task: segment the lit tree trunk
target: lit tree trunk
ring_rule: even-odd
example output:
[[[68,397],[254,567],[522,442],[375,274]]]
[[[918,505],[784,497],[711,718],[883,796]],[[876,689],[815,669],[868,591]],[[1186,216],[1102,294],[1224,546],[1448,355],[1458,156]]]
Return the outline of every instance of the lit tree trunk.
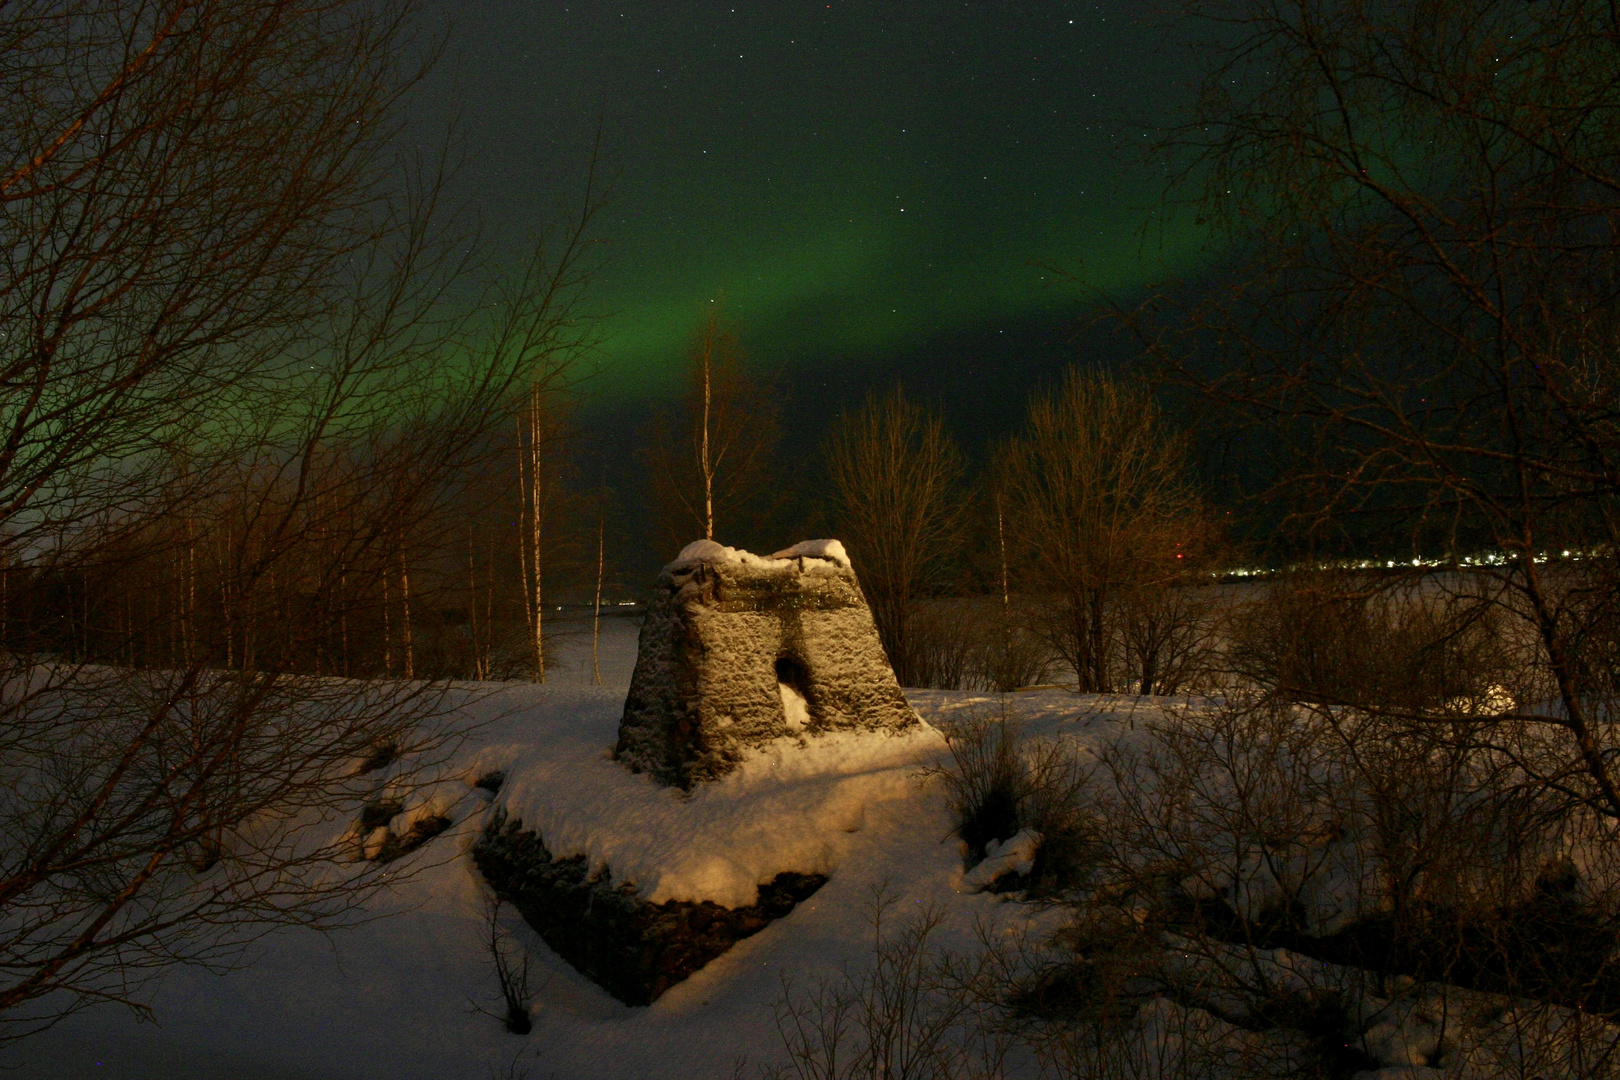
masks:
[[[195,537],[192,522],[188,515],[184,520],[186,547],[181,627],[183,664],[188,668],[195,662],[196,652],[195,635],[196,581]]]
[[[409,680],[414,678],[414,646],[412,633],[410,582],[404,542],[402,538],[398,553],[401,583],[402,611],[402,637],[404,668],[404,677]]]
[[[710,449],[711,405],[711,368],[713,337],[712,331],[705,338],[703,349],[703,413],[701,437],[701,467],[704,483],[705,527],[705,539],[714,540],[713,492],[714,470]]]
[[[478,579],[476,567],[476,542],[474,525],[468,524],[468,565],[469,569],[468,618],[470,641],[473,652],[473,676],[475,680],[482,681],[486,678],[482,652],[478,609],[479,597]]]
[[[592,645],[593,671],[593,680],[596,685],[602,684],[599,662],[599,639],[600,615],[604,560],[604,535],[605,531],[604,510],[601,499],[599,502],[598,529],[598,553],[595,596],[593,615],[593,641]]]
[[[1009,573],[1004,528],[1004,517],[1001,492],[997,490],[995,496],[998,544],[1000,558],[1001,586],[1003,605],[1003,640],[1004,649],[1010,649],[1010,638],[1011,634]]]
[[[532,559],[534,575],[533,588],[535,617],[533,643],[536,667],[536,681],[543,684],[546,678],[544,640],[544,610],[542,544],[544,497],[544,482],[542,478],[541,431],[541,387],[536,384],[531,387],[530,402],[530,439],[531,515]]]
[[[231,575],[229,571],[229,535],[221,537],[216,533],[215,553],[215,571],[218,579],[221,610],[220,626],[224,636],[226,648],[226,666],[230,669],[237,668],[236,635],[236,617],[231,594]]]
[[[242,556],[238,573],[243,576],[237,586],[237,604],[242,631],[242,670],[254,671],[257,657],[258,606],[263,592],[259,582],[248,576],[247,568],[253,565],[255,554],[252,545],[252,526],[244,527]]]
[[[311,644],[311,655],[315,676],[326,675],[325,667],[329,657],[331,622],[331,598],[329,590],[317,588],[312,594],[312,599],[309,605],[316,625]],[[306,554],[305,559],[305,573],[312,582],[319,582],[321,575],[319,565]],[[316,534],[319,538],[317,549],[323,562],[330,537],[324,528],[318,528]]]
[[[384,627],[384,663],[385,675],[392,677],[393,671],[392,634],[391,619],[391,591],[389,585],[389,576],[386,571],[386,563],[384,563],[383,571],[380,575],[383,593],[382,604]]]
[[[483,653],[485,661],[485,669],[493,678],[493,644],[494,628],[493,615],[496,587],[496,538],[492,535],[490,539],[488,556],[486,566],[486,579],[484,621],[484,634]]]
[[[524,440],[524,420],[520,416],[517,421],[518,477],[520,501],[518,531],[518,551],[520,559],[520,586],[527,629],[532,640],[535,634],[535,614],[528,556],[527,519],[531,490],[527,477],[526,450]]]
[[[535,665],[535,682],[545,682],[543,564],[542,557],[544,493],[540,444],[542,418],[540,386],[531,389],[528,407],[527,446],[524,441],[525,423],[520,418],[518,428],[518,447],[520,502],[520,524],[519,549],[526,615]]]
[[[340,642],[343,676],[350,677],[350,667],[348,625],[349,602],[347,591],[347,575],[346,564],[340,569],[339,578],[339,598]]]
[[[493,636],[494,632],[493,613],[496,584],[495,579],[496,547],[495,537],[491,534],[486,569],[485,605],[483,622],[484,630],[482,649],[484,669],[487,677],[493,677]]]

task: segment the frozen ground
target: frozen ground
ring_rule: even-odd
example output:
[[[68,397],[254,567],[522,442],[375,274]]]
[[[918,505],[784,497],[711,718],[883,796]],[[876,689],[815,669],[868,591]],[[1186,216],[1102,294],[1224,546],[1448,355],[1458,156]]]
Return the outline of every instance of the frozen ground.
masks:
[[[768,747],[730,777],[685,801],[607,760],[634,662],[636,622],[622,617],[605,621],[601,657],[604,686],[592,685],[588,632],[559,640],[548,685],[505,684],[462,707],[478,728],[447,780],[407,812],[445,813],[455,824],[408,859],[418,868],[374,904],[375,919],[330,937],[288,930],[263,938],[239,970],[221,975],[180,968],[154,997],[155,1023],[112,1008],[84,1013],[0,1055],[0,1074],[23,1080],[90,1077],[190,1080],[465,1080],[573,1078],[701,1080],[751,1077],[784,1056],[771,1011],[786,978],[803,987],[870,958],[869,906],[878,888],[892,896],[891,918],[932,907],[947,914],[934,945],[973,950],[978,927],[1049,931],[1060,916],[976,890],[991,865],[1027,866],[1032,837],[1014,836],[968,876],[937,781],[918,775],[944,751],[932,729],[903,738],[827,740],[805,752]],[[753,884],[790,869],[828,873],[828,883],[788,915],[747,939],[647,1007],[625,1007],[575,972],[510,912],[505,928],[534,960],[533,1032],[518,1038],[480,1009],[496,1011],[499,993],[484,945],[484,892],[467,852],[496,809],[539,828],[555,855],[584,854],[652,899],[714,899],[732,905],[751,902]],[[1485,1080],[1529,1053],[1523,1031],[1542,1031],[1541,1067],[1523,1075],[1574,1075],[1567,1047],[1604,1048],[1619,1035],[1609,1026],[1577,1040],[1570,1010],[1526,1011],[1515,1001],[1444,987],[1361,1000],[1350,1032],[1385,1068],[1357,1074],[1360,1080]],[[1102,698],[1045,690],[1011,694],[1005,701],[1030,737],[1065,740],[1078,750],[1150,742],[1147,722],[1182,710],[1164,699]],[[1160,998],[1137,1015],[1144,1052],[1162,1059],[1190,1031],[1211,1031],[1227,1048],[1290,1045],[1288,1032],[1250,1034]],[[1232,963],[1278,985],[1330,986],[1349,973],[1280,949],[1233,955]],[[1000,704],[984,695],[914,690],[907,699],[929,721]],[[1222,886],[1231,896],[1266,898],[1269,880],[1237,845],[1237,876]],[[508,776],[493,799],[470,782],[495,769]],[[1145,1065],[1129,1075],[1159,1075]]]
[[[299,931],[277,932],[254,947],[251,964],[223,976],[184,968],[165,981],[154,999],[156,1023],[143,1023],[115,1008],[84,1013],[0,1057],[15,1080],[80,1077],[244,1080],[385,1077],[401,1080],[483,1080],[495,1076],[727,1078],[741,1056],[755,1063],[780,1059],[780,1046],[769,1012],[785,974],[802,983],[864,957],[870,936],[862,915],[876,886],[887,885],[902,911],[940,904],[951,912],[941,943],[968,944],[972,918],[1021,918],[1022,908],[971,890],[937,790],[915,774],[941,750],[937,738],[915,739],[879,760],[844,762],[824,789],[789,775],[765,790],[766,802],[737,800],[747,811],[791,815],[797,805],[832,807],[808,819],[842,823],[819,847],[803,828],[790,846],[773,846],[755,821],[726,819],[723,802],[705,807],[704,826],[679,835],[674,824],[644,813],[657,793],[631,791],[632,816],[622,828],[589,831],[590,770],[625,788],[602,751],[612,742],[634,658],[634,621],[608,619],[602,650],[604,687],[589,686],[589,635],[568,642],[565,666],[546,687],[512,684],[468,709],[484,724],[466,764],[504,763],[530,779],[506,793],[514,811],[541,817],[562,836],[571,823],[584,846],[618,842],[639,828],[644,839],[635,851],[599,852],[656,874],[661,830],[667,829],[668,876],[660,896],[733,890],[738,874],[768,876],[770,858],[818,863],[795,869],[831,871],[830,882],[788,916],[735,947],[647,1008],[625,1007],[570,969],[514,916],[511,927],[539,965],[532,1034],[516,1038],[473,1006],[496,1007],[494,976],[480,947],[481,887],[465,853],[490,811],[483,799],[463,798],[452,812],[457,824],[413,856],[431,865],[401,883],[376,911],[389,916],[330,937]],[[1126,712],[1097,712],[1096,703],[1057,691],[1015,695],[1020,713],[1038,730],[1102,738],[1130,720]],[[752,837],[754,856],[721,869],[683,855],[708,846],[727,829]],[[922,691],[909,697],[926,718],[987,700],[972,695]],[[564,794],[543,790],[548,762]]]

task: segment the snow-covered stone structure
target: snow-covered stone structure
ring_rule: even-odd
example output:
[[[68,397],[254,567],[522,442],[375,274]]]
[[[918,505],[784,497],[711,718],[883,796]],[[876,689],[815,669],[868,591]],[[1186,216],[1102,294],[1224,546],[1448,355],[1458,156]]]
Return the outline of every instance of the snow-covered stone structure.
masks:
[[[847,555],[838,540],[812,540],[764,558],[706,540],[690,544],[660,573],[640,635],[638,656],[615,748],[617,760],[662,782],[684,788],[725,775],[752,748],[783,737],[806,738],[849,731],[905,732],[921,723],[901,693]]]

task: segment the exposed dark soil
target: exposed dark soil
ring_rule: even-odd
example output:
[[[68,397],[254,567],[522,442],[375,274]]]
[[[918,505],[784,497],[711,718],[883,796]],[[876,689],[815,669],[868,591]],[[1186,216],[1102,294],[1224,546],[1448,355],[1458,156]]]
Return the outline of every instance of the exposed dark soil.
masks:
[[[523,830],[521,822],[494,820],[473,849],[474,862],[500,898],[514,905],[553,950],[623,1003],[644,1006],[743,939],[756,933],[813,894],[828,879],[820,874],[783,873],[760,886],[756,904],[731,910],[711,902],[670,901],[653,905],[640,897],[633,883],[614,884],[609,873],[590,880],[584,856],[555,859],[535,832]]]

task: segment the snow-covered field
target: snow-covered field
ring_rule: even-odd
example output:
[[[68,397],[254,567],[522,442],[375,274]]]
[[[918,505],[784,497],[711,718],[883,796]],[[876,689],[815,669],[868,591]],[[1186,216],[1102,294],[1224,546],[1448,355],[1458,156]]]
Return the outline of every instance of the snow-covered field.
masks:
[[[332,936],[285,929],[260,940],[242,967],[224,974],[178,968],[155,993],[153,1023],[114,1008],[90,1010],[0,1055],[0,1067],[17,1080],[82,1077],[259,1080],[570,1078],[751,1078],[786,1055],[772,1014],[787,978],[802,988],[865,966],[873,954],[868,914],[876,889],[891,897],[890,917],[932,909],[946,913],[931,945],[972,953],[985,933],[1028,931],[1041,941],[1065,916],[978,890],[991,864],[1028,864],[1023,833],[967,874],[940,781],[921,774],[947,751],[933,728],[903,738],[831,739],[802,752],[761,751],[728,778],[685,799],[608,760],[635,656],[635,620],[607,619],[601,656],[604,686],[591,685],[589,634],[564,639],[547,685],[509,684],[463,706],[477,733],[452,766],[452,775],[404,813],[443,814],[455,824],[401,863],[417,868],[372,906],[376,918]],[[539,830],[555,855],[584,854],[651,900],[714,900],[732,906],[753,902],[753,886],[785,870],[826,873],[829,882],[790,913],[743,941],[647,1007],[625,1007],[561,960],[508,908],[504,930],[532,957],[532,1033],[516,1037],[502,1029],[499,990],[486,946],[485,890],[467,853],[496,811]],[[1376,1080],[1495,1078],[1525,1054],[1528,1015],[1557,1068],[1532,1075],[1571,1075],[1564,1043],[1601,1050],[1617,1033],[1605,1024],[1576,1040],[1570,1010],[1528,1011],[1505,998],[1395,980],[1394,1001],[1368,993],[1357,999],[1344,1037],[1359,1045]],[[1183,705],[1159,699],[1101,698],[1039,689],[997,699],[970,693],[912,691],[907,699],[930,722],[1006,707],[1034,740],[1062,740],[1078,752],[1148,744],[1153,720],[1176,724]],[[1147,1056],[1109,1074],[1158,1077],[1186,1032],[1212,1032],[1213,1044],[1253,1052],[1235,1078],[1273,1049],[1287,1058],[1299,1042],[1297,1031],[1248,1032],[1161,998],[1144,1005],[1135,1022]],[[1233,952],[1231,966],[1281,987],[1355,983],[1360,976],[1278,949]],[[1256,871],[1220,886],[1237,897],[1271,879]],[[492,795],[471,782],[498,770],[507,778]]]
[[[647,1008],[624,1007],[555,956],[512,912],[509,928],[537,962],[534,1031],[515,1037],[474,1005],[498,1011],[499,991],[482,945],[482,891],[466,852],[486,820],[490,804],[471,790],[451,811],[456,824],[410,858],[429,865],[400,883],[375,912],[387,916],[329,937],[303,931],[279,931],[254,946],[249,965],[222,975],[180,968],[160,986],[150,1024],[116,1008],[92,1010],[12,1049],[0,1061],[12,1078],[228,1078],[234,1080],[371,1077],[486,1080],[491,1076],[729,1078],[740,1057],[756,1064],[781,1058],[770,1010],[785,974],[802,983],[866,957],[871,936],[863,917],[874,886],[887,885],[902,910],[937,904],[951,910],[939,943],[968,945],[972,918],[1004,918],[1020,909],[965,885],[959,846],[937,788],[915,775],[944,748],[933,734],[898,743],[882,759],[827,761],[829,780],[812,781],[784,763],[758,763],[744,779],[758,797],[683,803],[607,761],[634,659],[636,625],[630,619],[608,619],[602,655],[605,686],[589,686],[589,637],[574,638],[560,670],[544,688],[514,683],[470,707],[483,726],[466,756],[468,773],[492,766],[512,768],[513,784],[501,794],[513,812],[541,825],[549,843],[599,848],[618,879],[662,875],[657,898],[732,897],[739,882],[763,880],[779,869],[830,872],[831,881],[789,915],[742,942]],[[1059,691],[1017,695],[1022,714],[1044,730],[1107,728],[1109,719],[1079,719],[1089,703]],[[966,694],[925,692],[909,695],[925,718],[985,700]],[[622,802],[594,808],[618,816],[604,824],[583,811],[600,784],[614,785]]]

